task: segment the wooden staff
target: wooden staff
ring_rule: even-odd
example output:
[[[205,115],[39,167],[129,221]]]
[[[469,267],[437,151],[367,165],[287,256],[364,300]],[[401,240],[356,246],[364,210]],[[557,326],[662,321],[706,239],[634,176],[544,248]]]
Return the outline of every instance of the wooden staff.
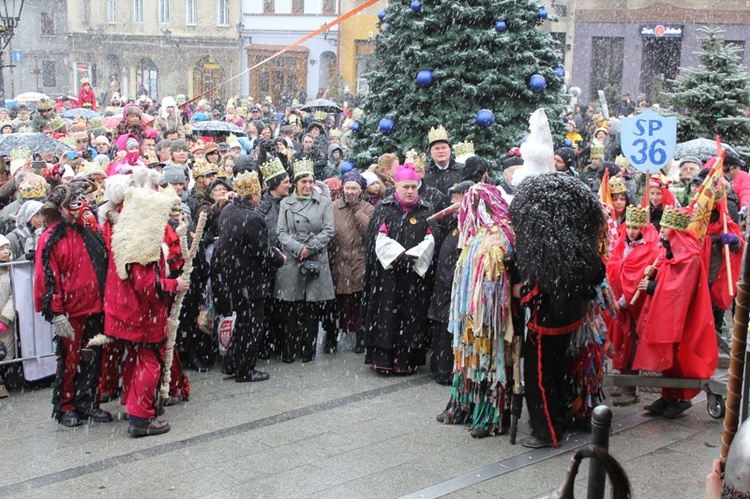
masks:
[[[182,291],[177,293],[168,321],[168,327],[169,327],[164,357],[164,371],[159,396],[159,401],[157,413],[160,415],[164,413],[164,405],[168,399],[169,387],[171,380],[171,369],[177,330],[179,325],[179,317],[182,304],[186,291]],[[198,250],[205,226],[206,218],[206,212],[200,214],[192,244],[188,250],[187,237],[187,228],[186,224],[182,224],[177,228],[177,232],[180,237],[180,243],[182,252],[185,257],[185,263],[183,268],[182,277],[189,278],[193,268],[193,260]]]
[[[641,291],[639,288],[634,295],[630,302],[630,306],[634,306],[634,305],[637,301],[640,295]],[[651,266],[651,267],[655,267],[658,263],[659,257],[657,257]],[[644,278],[649,277],[649,275],[644,271]]]
[[[727,281],[729,292],[729,296],[734,296],[732,270],[731,265],[729,245],[724,243],[723,247],[725,260],[725,264],[727,269]],[[723,233],[728,233],[727,222],[727,216],[726,211],[722,212]]]
[[[727,386],[726,409],[724,420],[724,430],[722,436],[722,443],[720,459],[723,465],[726,461],[729,448],[737,431],[739,420],[739,410],[745,365],[745,356],[748,328],[748,310],[750,299],[749,289],[750,285],[750,254],[746,245],[744,251],[742,276],[738,286],[735,309],[732,345]]]

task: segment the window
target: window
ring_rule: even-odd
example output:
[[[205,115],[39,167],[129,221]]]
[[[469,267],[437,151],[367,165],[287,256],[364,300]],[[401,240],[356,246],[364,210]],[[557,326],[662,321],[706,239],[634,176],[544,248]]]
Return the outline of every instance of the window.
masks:
[[[217,25],[220,26],[229,26],[229,0],[218,0]]]
[[[274,0],[263,0],[263,13],[266,14],[271,14],[275,13],[275,4]]]
[[[166,24],[170,22],[170,0],[159,0],[159,23]]]
[[[334,0],[323,0],[322,4],[322,13],[325,14],[335,14],[336,12],[336,1]]]
[[[41,12],[41,31],[42,35],[55,35],[54,17],[54,13]]]
[[[43,81],[42,83],[44,87],[56,87],[56,66],[55,61],[42,61],[42,77]]]
[[[108,23],[111,24],[115,24],[116,22],[116,0],[108,0],[107,9],[107,15]]]
[[[590,90],[590,96],[595,97],[599,90],[603,90],[609,100],[614,94],[615,102],[619,102],[621,91],[623,74],[624,52],[624,37],[593,37],[592,41],[593,49],[592,61],[596,61],[596,66],[591,73]]]
[[[186,25],[197,25],[197,0],[186,0]]]
[[[143,0],[134,0],[134,23],[139,24],[143,23]]]
[[[293,0],[292,7],[292,13],[295,14],[304,14],[304,0]]]

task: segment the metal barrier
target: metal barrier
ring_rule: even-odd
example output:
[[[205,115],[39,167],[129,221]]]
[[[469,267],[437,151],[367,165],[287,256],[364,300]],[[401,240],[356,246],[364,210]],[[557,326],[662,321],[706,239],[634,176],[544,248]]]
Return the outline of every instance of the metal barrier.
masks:
[[[0,263],[0,268],[4,267],[9,268],[12,294],[16,316],[14,333],[15,337],[15,351],[12,359],[0,362],[0,366],[17,363],[23,363],[24,377],[27,381],[37,380],[54,374],[56,365],[52,326],[42,318],[41,314],[34,312],[34,296],[33,292],[34,268],[33,262],[27,261],[14,261],[16,262]]]

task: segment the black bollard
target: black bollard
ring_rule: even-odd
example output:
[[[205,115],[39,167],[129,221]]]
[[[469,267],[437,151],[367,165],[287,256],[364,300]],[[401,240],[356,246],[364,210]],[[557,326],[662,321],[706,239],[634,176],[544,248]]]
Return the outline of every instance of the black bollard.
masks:
[[[591,445],[601,447],[607,451],[609,447],[609,438],[611,429],[612,415],[610,408],[605,405],[599,405],[593,411],[591,423],[592,428],[591,437]],[[606,476],[606,471],[602,464],[596,460],[591,460],[589,469],[589,473],[587,493],[587,499],[603,499],[605,494]]]

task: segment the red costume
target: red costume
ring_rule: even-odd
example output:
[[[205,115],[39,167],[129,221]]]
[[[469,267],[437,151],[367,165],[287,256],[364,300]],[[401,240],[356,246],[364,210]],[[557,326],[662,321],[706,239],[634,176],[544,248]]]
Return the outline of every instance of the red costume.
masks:
[[[717,345],[706,271],[701,259],[701,245],[692,232],[671,230],[668,246],[663,249],[657,265],[656,284],[654,294],[646,298],[637,328],[639,339],[633,368],[654,371],[661,371],[663,376],[677,378],[708,378],[713,374],[718,360]],[[688,400],[698,394],[699,390],[668,389],[664,388],[661,395],[668,400]]]
[[[643,299],[639,299],[634,305],[630,306],[631,301],[636,292],[638,284],[644,277],[644,272],[647,266],[652,265],[658,253],[658,233],[651,224],[641,227],[641,239],[629,243],[626,233],[626,224],[621,224],[618,230],[619,236],[607,262],[607,278],[614,297],[620,301],[621,309],[616,318],[608,313],[604,315],[607,324],[608,336],[614,350],[611,356],[614,368],[621,371],[628,366],[632,357],[634,343],[633,338],[635,326],[641,314]]]
[[[712,250],[717,238],[724,233],[721,217],[727,216],[727,233],[738,235],[739,243],[739,249],[734,252],[730,251],[730,261],[733,293],[729,294],[727,267],[723,251],[723,245],[717,245],[721,252],[721,263],[716,277],[711,283],[710,289],[711,301],[714,306],[722,311],[729,308],[737,291],[737,283],[741,267],[744,244],[738,225],[726,214],[725,200],[717,203],[719,215],[718,220],[710,222],[703,244],[702,255],[704,265],[707,270],[711,268]],[[708,279],[712,278],[709,274]]]
[[[85,107],[85,104],[90,104],[93,111],[98,111],[95,92],[92,89],[90,84],[88,80],[84,78],[81,81],[81,88],[78,95],[78,101],[80,107]]]

